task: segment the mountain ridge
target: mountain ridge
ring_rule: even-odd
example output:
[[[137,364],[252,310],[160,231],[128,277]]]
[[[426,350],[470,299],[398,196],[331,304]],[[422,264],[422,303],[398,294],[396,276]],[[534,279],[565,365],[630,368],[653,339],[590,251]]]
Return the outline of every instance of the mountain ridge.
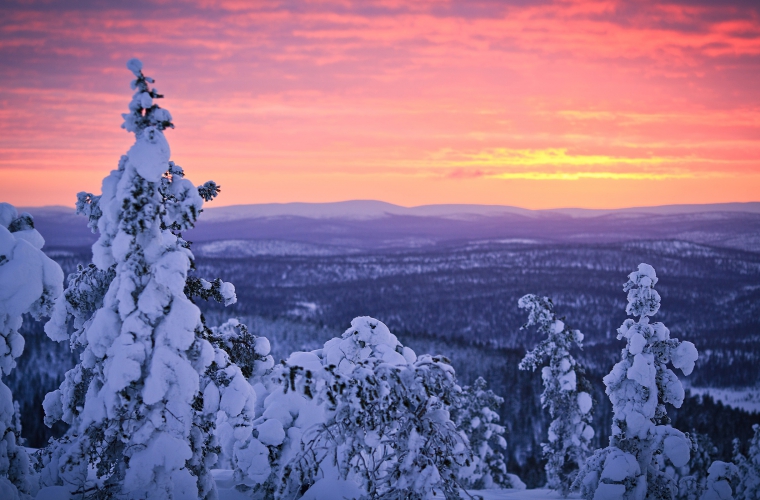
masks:
[[[221,207],[205,207],[203,219],[208,221],[287,216],[299,216],[309,218],[343,218],[359,220],[394,215],[448,217],[460,215],[491,216],[514,214],[527,216],[545,214],[559,214],[577,218],[626,213],[667,215],[724,212],[760,213],[760,202],[742,202],[699,204],[677,204],[650,206],[640,206],[610,209],[597,209],[572,207],[547,209],[530,209],[507,205],[471,204],[435,204],[407,207],[377,200],[348,200],[344,201],[320,203],[298,202],[230,205]],[[41,212],[48,214],[61,213],[75,213],[73,208],[58,205],[37,207],[20,207],[18,211]]]
[[[553,243],[599,243],[634,240],[677,240],[756,252],[760,251],[760,202],[696,205],[671,205],[610,210],[574,209],[532,210],[496,205],[428,205],[409,208],[371,200],[319,204],[306,203],[245,205],[205,209],[194,228],[183,235],[198,245],[210,242],[228,241],[227,245],[216,248],[212,253],[231,251],[245,255],[259,255],[266,252],[329,253],[359,250],[415,249],[440,245],[456,245],[473,241],[514,239]],[[34,216],[35,224],[48,243],[48,248],[89,246],[98,238],[86,226],[87,218],[78,216],[72,208],[54,206],[21,208]],[[246,242],[271,242],[265,245],[250,243],[256,248],[245,249]],[[321,249],[299,245],[328,245]]]

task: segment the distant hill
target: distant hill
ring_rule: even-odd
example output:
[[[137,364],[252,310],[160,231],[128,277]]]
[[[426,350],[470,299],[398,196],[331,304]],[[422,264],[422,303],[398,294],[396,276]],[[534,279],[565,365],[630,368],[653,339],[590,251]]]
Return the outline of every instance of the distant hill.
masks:
[[[616,214],[647,214],[668,215],[713,212],[739,212],[760,214],[760,202],[680,205],[669,205],[649,207],[636,207],[620,209],[593,209],[571,208],[540,210],[533,210],[510,206],[498,205],[452,204],[425,205],[414,207],[404,207],[376,200],[352,200],[332,203],[284,203],[237,205],[207,209],[204,219],[209,220],[236,220],[254,218],[287,217],[303,217],[313,219],[328,219],[332,218],[360,220],[366,220],[397,216],[438,217],[456,219],[475,217],[495,217],[507,215],[520,215],[528,217],[538,217],[559,214],[577,218]]]
[[[203,254],[207,242],[218,242],[207,249],[211,253],[222,251],[250,255],[270,252],[305,254],[340,253],[367,250],[416,248],[434,245],[456,245],[464,242],[512,239],[551,243],[566,242],[614,242],[635,239],[672,239],[750,251],[760,251],[760,202],[693,205],[672,205],[611,210],[576,209],[529,210],[515,207],[492,205],[430,205],[408,208],[373,200],[357,200],[332,203],[298,203],[242,205],[206,209],[196,228],[186,234],[189,239],[197,243],[195,250]],[[85,219],[75,215],[74,210],[66,207],[23,208],[35,217],[35,223],[51,248],[86,246],[95,241],[96,236],[87,229]]]

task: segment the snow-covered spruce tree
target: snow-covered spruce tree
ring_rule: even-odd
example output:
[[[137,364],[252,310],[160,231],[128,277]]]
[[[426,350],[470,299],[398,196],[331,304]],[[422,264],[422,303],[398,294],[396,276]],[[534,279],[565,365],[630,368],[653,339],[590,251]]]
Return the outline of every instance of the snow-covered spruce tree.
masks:
[[[314,353],[319,359],[319,365],[312,365],[298,377],[290,377],[290,392],[297,390],[299,379],[304,384],[302,389],[320,402],[325,410],[323,422],[303,429],[301,450],[283,466],[283,481],[277,495],[288,498],[302,494],[304,486],[321,487],[320,482],[356,484],[367,499],[426,499],[436,490],[448,498],[459,498],[461,489],[457,481],[458,468],[471,460],[466,438],[451,421],[450,410],[457,405],[462,390],[456,383],[453,369],[444,358],[425,355],[417,357],[411,349],[404,347],[382,322],[367,316],[353,319],[351,327],[340,337],[328,341],[322,349]],[[319,378],[313,375],[320,368],[331,375],[324,384],[307,383]]]
[[[68,289],[57,305],[45,332],[55,341],[70,340],[72,347],[82,349],[79,364],[68,373],[60,388],[45,397],[46,422],[61,420],[71,425],[66,434],[41,453],[42,485],[62,485],[69,491],[85,497],[156,498],[215,498],[216,492],[207,467],[215,460],[209,426],[198,426],[200,380],[215,359],[215,350],[204,336],[200,311],[185,293],[195,282],[187,277],[193,261],[188,244],[179,233],[193,226],[204,202],[217,194],[218,187],[211,181],[198,188],[185,179],[182,169],[169,160],[170,152],[163,130],[172,126],[170,114],[153,103],[162,96],[148,86],[154,81],[142,74],[142,64],[134,58],[126,64],[136,77],[132,85],[136,90],[122,127],[135,134],[135,143],[113,171],[103,181],[102,196],[80,193],[78,207],[101,236],[93,247],[93,263],[70,276]],[[230,284],[197,281],[201,290],[210,295],[218,294],[225,303],[234,301],[234,289]],[[95,467],[97,481],[88,481],[88,467]]]
[[[740,443],[738,439],[734,440],[734,462],[738,469],[738,485],[736,491],[736,500],[760,500],[760,424],[753,425],[754,434],[749,443],[747,455],[742,453]]]
[[[0,498],[9,500],[27,497],[37,490],[30,478],[30,461],[25,449],[19,444],[20,432],[17,407],[14,403],[10,389],[2,382],[2,375],[8,375],[16,367],[16,359],[23,353],[24,339],[19,332],[23,313],[30,313],[38,319],[49,314],[55,299],[61,294],[63,286],[63,273],[60,267],[40,250],[45,242],[34,226],[32,217],[25,213],[19,215],[14,207],[7,203],[0,203]]]
[[[683,387],[675,374],[666,365],[670,362],[686,375],[690,374],[697,358],[697,351],[692,343],[670,338],[670,332],[661,322],[649,324],[649,318],[660,309],[660,297],[654,287],[658,280],[654,269],[650,265],[640,264],[637,271],[630,274],[624,290],[628,292],[627,314],[638,317],[638,321],[627,319],[618,330],[618,339],[626,339],[627,344],[622,351],[622,358],[604,379],[613,408],[612,436],[608,447],[595,453],[587,461],[578,478],[584,498],[598,500],[611,499],[672,499],[678,493],[674,478],[666,473],[666,457],[675,468],[683,467],[689,460],[689,441],[683,433],[670,426],[665,404],[669,403],[680,408],[684,397]]]
[[[698,500],[733,500],[733,493],[731,485],[737,479],[739,472],[738,467],[732,463],[728,463],[720,461],[713,461],[709,468],[704,487],[701,490],[701,494]]]
[[[590,453],[589,444],[594,435],[592,424],[590,385],[583,375],[584,371],[571,355],[570,350],[574,344],[582,348],[583,334],[577,330],[571,330],[554,314],[552,299],[529,294],[518,300],[519,308],[528,310],[528,321],[522,328],[536,326],[539,333],[546,337],[532,351],[528,351],[518,367],[522,370],[534,370],[548,359],[549,364],[541,369],[544,391],[541,396],[542,407],[548,408],[552,421],[548,430],[548,442],[542,444],[544,456],[547,460],[546,469],[548,487],[559,491],[566,496],[570,491],[576,475]]]
[[[458,476],[463,487],[470,489],[519,488],[524,485],[513,475],[508,474],[503,454],[500,450],[506,450],[507,443],[504,437],[505,427],[498,424],[499,416],[497,410],[504,402],[503,398],[486,389],[488,383],[480,376],[472,385],[463,387],[458,405],[452,409],[451,416],[457,427],[467,437],[472,453],[471,463],[460,468]]]
[[[707,486],[708,471],[717,453],[717,449],[712,442],[708,435],[692,431],[687,434],[691,445],[690,459],[688,464],[680,468],[667,468],[666,472],[672,475],[677,482],[679,490],[675,498],[678,500],[698,500]]]

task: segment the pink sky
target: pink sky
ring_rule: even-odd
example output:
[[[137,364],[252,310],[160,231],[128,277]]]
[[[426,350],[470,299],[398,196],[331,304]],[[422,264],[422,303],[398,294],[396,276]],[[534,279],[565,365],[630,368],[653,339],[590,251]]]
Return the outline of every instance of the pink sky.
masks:
[[[113,2],[5,2],[0,17],[0,199],[19,205],[73,205],[77,191],[100,192],[100,182],[131,144],[132,136],[119,128],[131,94],[125,61],[137,56],[166,98],[159,103],[173,114],[176,128],[167,132],[173,158],[197,185],[212,178],[224,188],[215,205],[277,202],[376,199],[408,206],[435,203],[484,203],[539,208],[576,206],[589,208],[760,200],[760,4],[753,0],[647,2],[637,1],[311,1],[289,2],[205,1],[130,2],[130,7],[113,8]]]

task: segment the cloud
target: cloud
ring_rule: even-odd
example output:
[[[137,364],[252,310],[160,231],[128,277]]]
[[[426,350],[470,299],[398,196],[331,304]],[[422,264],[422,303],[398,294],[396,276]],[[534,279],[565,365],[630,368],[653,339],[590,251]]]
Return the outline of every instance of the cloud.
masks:
[[[0,169],[109,169],[128,145],[129,136],[118,128],[130,94],[124,62],[133,55],[143,59],[178,127],[169,134],[177,161],[211,173],[220,162],[239,174],[338,175],[450,180],[461,184],[519,177],[539,184],[545,180],[678,179],[751,175],[760,168],[760,96],[755,90],[760,71],[760,6],[752,1],[517,0],[325,1],[252,2],[221,0],[112,3],[74,0],[67,2],[6,2],[0,33]]]

